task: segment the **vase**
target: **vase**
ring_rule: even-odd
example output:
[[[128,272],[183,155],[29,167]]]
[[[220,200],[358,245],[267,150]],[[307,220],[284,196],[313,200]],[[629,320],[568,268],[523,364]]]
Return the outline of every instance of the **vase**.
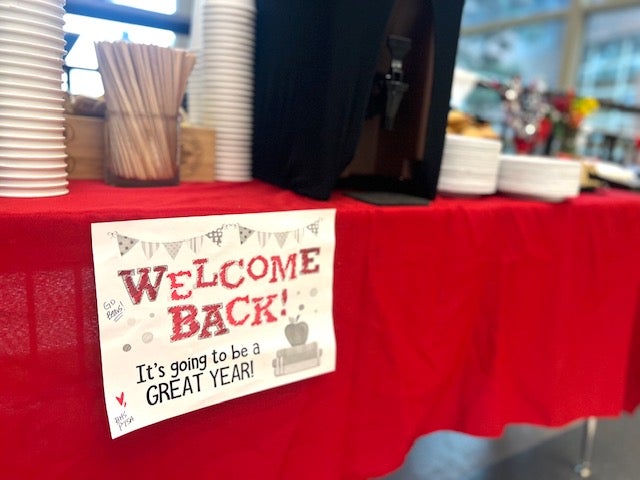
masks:
[[[558,141],[556,152],[558,156],[564,156],[573,157],[577,156],[576,141],[578,130],[577,128],[567,125],[562,125],[557,129]]]

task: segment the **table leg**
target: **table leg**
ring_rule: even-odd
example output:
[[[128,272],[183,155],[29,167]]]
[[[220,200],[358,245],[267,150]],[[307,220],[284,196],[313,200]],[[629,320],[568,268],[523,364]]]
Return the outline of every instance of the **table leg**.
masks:
[[[582,478],[589,478],[592,474],[591,463],[595,439],[597,423],[597,417],[588,417],[585,421],[583,427],[583,432],[581,444],[580,458],[574,469],[577,474]]]

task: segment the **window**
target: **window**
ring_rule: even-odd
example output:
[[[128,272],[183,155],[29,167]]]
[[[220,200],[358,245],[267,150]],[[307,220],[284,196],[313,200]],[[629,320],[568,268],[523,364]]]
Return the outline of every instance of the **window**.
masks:
[[[86,17],[70,14],[65,14],[65,32],[77,35],[77,39],[68,54],[65,63],[69,70],[68,89],[70,93],[98,97],[104,93],[100,76],[97,70],[98,66],[95,51],[94,43],[100,41],[115,41],[123,39],[127,39],[133,42],[154,44],[162,46],[171,46],[175,44],[176,36],[174,32],[170,31],[94,18]]]
[[[542,81],[551,86],[557,86],[559,75],[561,59],[558,55],[558,46],[564,42],[565,29],[562,21],[549,21],[547,22],[523,25],[482,34],[462,37],[459,42],[457,63],[461,67],[481,73],[488,77],[503,81],[507,81],[515,75],[520,75],[524,82]]]
[[[529,16],[561,10],[568,8],[570,0],[466,0],[462,22],[462,27],[470,27],[498,21],[512,20]]]
[[[131,7],[170,15],[176,13],[176,0],[111,0],[112,3]]]
[[[164,23],[171,24],[167,19],[172,19],[178,11],[178,4],[176,0],[100,0],[77,2],[67,0],[67,12],[80,12],[65,14],[65,34],[68,38],[69,51],[64,60],[67,72],[66,87],[71,94],[98,97],[105,94],[98,68],[94,44],[99,41],[114,41],[125,39],[134,42],[151,44],[167,47],[182,46],[187,43],[187,37],[170,29],[147,26],[140,23],[155,24],[154,20],[161,19]],[[106,19],[110,17],[119,17],[122,21]],[[135,19],[136,22],[128,23],[126,19]],[[135,11],[135,15],[127,14]],[[182,22],[188,24],[188,19]],[[115,5],[109,8],[109,4]]]
[[[540,80],[544,81],[552,91],[574,89],[579,95],[590,96],[625,106],[638,108],[640,99],[640,1],[618,0],[467,0],[463,12],[461,36],[458,45],[457,66],[477,72],[486,80],[504,82],[518,74],[526,84]],[[625,111],[630,109],[605,107],[587,119],[585,128],[632,139],[640,136],[640,113]],[[500,97],[494,92],[478,88],[469,96],[463,108],[469,112],[499,123],[503,117]]]
[[[577,89],[584,94],[626,105],[640,105],[640,32],[637,27],[640,23],[640,7],[628,8],[594,12],[587,16],[583,44],[583,59],[578,76]],[[640,116],[617,110],[602,110],[586,120],[588,128],[606,133],[617,132],[628,138],[632,138],[640,133]]]

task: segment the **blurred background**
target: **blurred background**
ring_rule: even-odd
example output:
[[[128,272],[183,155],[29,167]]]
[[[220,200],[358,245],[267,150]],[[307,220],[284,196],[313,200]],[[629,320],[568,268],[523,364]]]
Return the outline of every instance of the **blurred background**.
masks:
[[[592,97],[601,101],[600,107],[580,124],[579,153],[624,164],[635,163],[640,133],[640,33],[640,0],[466,0],[458,46],[457,65],[459,72],[472,72],[475,83],[454,107],[490,123],[502,134],[507,150],[512,143],[505,117],[504,91],[516,77],[524,87],[546,92],[573,92],[581,97]],[[68,46],[65,86],[69,93],[99,97],[103,92],[93,45],[94,41],[126,39],[136,42],[188,48],[192,0],[67,0],[66,30]],[[487,82],[495,88],[486,88]]]

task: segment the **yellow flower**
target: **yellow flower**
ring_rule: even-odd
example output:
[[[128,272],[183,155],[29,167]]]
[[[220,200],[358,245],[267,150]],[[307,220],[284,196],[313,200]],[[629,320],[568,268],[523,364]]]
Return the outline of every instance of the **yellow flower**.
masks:
[[[583,97],[579,98],[575,98],[571,103],[571,112],[583,117],[589,115],[599,108],[599,104],[598,100],[592,97]]]

